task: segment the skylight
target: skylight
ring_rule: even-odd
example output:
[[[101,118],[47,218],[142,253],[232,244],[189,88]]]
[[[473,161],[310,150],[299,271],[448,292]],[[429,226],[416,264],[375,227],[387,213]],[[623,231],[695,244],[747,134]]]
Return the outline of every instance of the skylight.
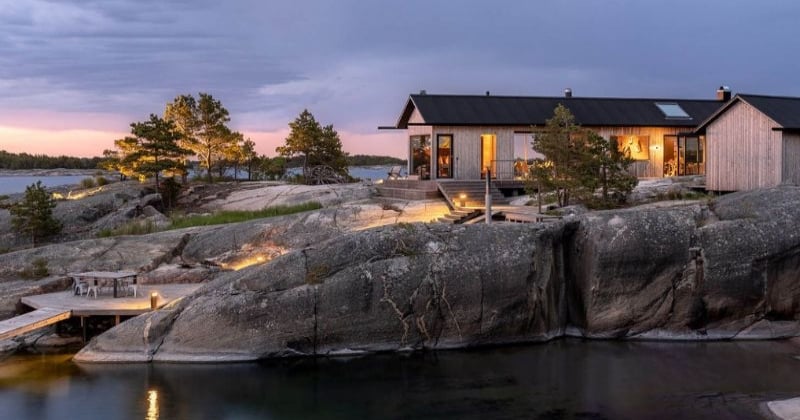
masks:
[[[691,119],[688,113],[687,113],[676,103],[658,103],[658,102],[654,104],[665,114],[666,118],[683,119]]]

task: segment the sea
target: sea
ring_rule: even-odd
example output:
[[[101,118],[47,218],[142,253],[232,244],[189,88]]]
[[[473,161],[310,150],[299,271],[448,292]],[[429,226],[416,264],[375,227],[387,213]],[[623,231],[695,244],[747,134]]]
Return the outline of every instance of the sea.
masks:
[[[368,355],[359,357],[290,359],[252,363],[214,364],[75,364],[69,355],[16,354],[0,361],[0,418],[20,420],[78,419],[238,419],[701,419],[766,419],[765,402],[800,397],[799,350],[787,342],[774,341],[720,342],[645,342],[562,339],[546,343],[455,351]]]
[[[5,195],[25,192],[26,187],[39,181],[46,187],[54,187],[68,185],[78,185],[85,178],[91,177],[87,175],[76,175],[74,176],[0,176],[0,195]],[[353,166],[349,168],[349,173],[354,177],[366,181],[373,181],[386,178],[391,166]],[[247,173],[240,170],[239,175],[240,179],[246,179]],[[288,173],[295,173],[296,169],[290,169]]]

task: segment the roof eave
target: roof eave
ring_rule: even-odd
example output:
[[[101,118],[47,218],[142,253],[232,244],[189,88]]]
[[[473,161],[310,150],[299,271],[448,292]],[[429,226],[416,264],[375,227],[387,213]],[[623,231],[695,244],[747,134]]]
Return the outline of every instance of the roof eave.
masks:
[[[409,96],[406,105],[398,119],[395,127],[398,129],[406,129],[409,125],[409,120],[412,114],[414,109],[418,109],[416,105],[413,100],[413,96]]]
[[[728,109],[733,106],[734,103],[738,101],[745,101],[737,94],[732,98],[725,104],[707,118],[696,127],[693,132],[696,134],[704,133],[708,125],[719,117],[723,113]]]

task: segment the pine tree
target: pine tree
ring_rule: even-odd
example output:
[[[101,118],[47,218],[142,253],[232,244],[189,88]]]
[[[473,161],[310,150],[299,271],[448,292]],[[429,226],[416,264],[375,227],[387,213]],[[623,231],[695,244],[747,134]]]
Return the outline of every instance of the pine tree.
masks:
[[[183,133],[182,147],[191,150],[199,159],[202,167],[206,168],[209,182],[213,182],[212,171],[216,162],[224,157],[224,152],[234,140],[230,135],[230,131],[226,125],[230,121],[229,112],[219,101],[214,99],[212,95],[205,93],[199,93],[199,99],[195,100],[192,95],[182,95],[175,98],[166,108],[163,118],[174,122],[179,132]]]
[[[308,182],[309,167],[323,165],[331,167],[337,174],[347,176],[347,156],[342,150],[341,140],[337,131],[330,125],[323,127],[317,122],[312,114],[306,109],[289,125],[291,130],[283,146],[276,148],[276,152],[281,156],[289,158],[298,156],[302,158],[303,164],[303,173]]]
[[[559,207],[568,205],[573,195],[581,196],[585,195],[587,187],[587,165],[591,160],[591,154],[585,140],[585,134],[575,122],[575,118],[567,108],[560,104],[554,109],[554,116],[546,121],[544,129],[538,132],[533,141],[533,149],[545,156],[546,163],[540,162],[534,166],[539,169],[534,175],[543,188],[556,190]]]
[[[130,162],[135,162],[135,172],[143,177],[154,176],[157,189],[159,185],[159,175],[161,171],[185,172],[184,159],[191,152],[180,147],[178,143],[182,136],[175,128],[174,124],[151,113],[149,121],[131,123],[131,133],[135,136],[126,139],[135,139],[134,151],[127,158]]]
[[[40,180],[35,183],[27,187],[22,201],[11,206],[9,210],[12,216],[12,225],[15,231],[25,235],[30,235],[34,247],[36,247],[39,239],[54,235],[60,232],[63,226],[61,222],[53,217],[52,211],[56,206],[55,200],[50,196],[42,185]]]
[[[531,167],[532,182],[529,189],[548,189],[556,191],[559,206],[566,206],[574,198],[591,205],[598,204],[593,194],[600,188],[601,194],[600,205],[607,206],[624,201],[637,182],[636,178],[626,171],[633,161],[621,153],[613,143],[590,130],[584,129],[577,125],[571,112],[560,103],[554,110],[554,116],[547,120],[543,130],[538,131],[533,141],[533,149],[544,155],[544,159],[537,159]]]

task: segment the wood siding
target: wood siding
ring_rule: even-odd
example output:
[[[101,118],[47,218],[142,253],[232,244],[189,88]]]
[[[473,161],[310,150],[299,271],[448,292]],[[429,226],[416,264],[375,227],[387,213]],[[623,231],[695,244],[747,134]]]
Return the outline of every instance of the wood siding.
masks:
[[[424,134],[431,135],[432,145],[432,155],[431,168],[436,160],[436,136],[440,134],[453,134],[454,179],[480,179],[481,170],[480,143],[482,134],[493,134],[497,136],[497,143],[496,160],[514,160],[514,132],[530,132],[536,129],[528,126],[410,126],[408,129],[409,136]],[[639,178],[663,177],[663,164],[664,136],[673,135],[692,130],[685,127],[585,127],[596,132],[607,140],[612,136],[649,136],[649,160],[635,162],[631,168],[631,172]]]
[[[782,159],[783,167],[782,182],[796,185],[800,185],[800,134],[794,133],[783,133],[783,155]]]
[[[454,160],[453,171],[453,179],[481,179],[481,134],[494,134],[496,138],[496,160],[513,160],[513,147],[514,127],[484,126],[434,126],[433,133],[434,145],[437,134],[448,134],[453,135],[452,151]],[[435,147],[434,146],[433,161],[437,159]]]
[[[594,131],[606,139],[610,139],[613,136],[649,136],[649,160],[645,160],[635,161],[630,168],[630,172],[639,178],[658,178],[663,177],[664,165],[663,157],[664,149],[664,136],[675,135],[682,132],[689,132],[693,129],[686,127],[585,127]]]
[[[418,110],[415,107],[410,117],[409,118],[408,123],[411,124],[424,124],[425,122]]]
[[[736,191],[777,186],[781,181],[783,169],[782,162],[783,149],[782,144],[783,132],[772,130],[780,125],[747,103],[739,101],[716,119],[706,128],[706,147],[707,151],[706,174],[707,189],[714,191]]]

